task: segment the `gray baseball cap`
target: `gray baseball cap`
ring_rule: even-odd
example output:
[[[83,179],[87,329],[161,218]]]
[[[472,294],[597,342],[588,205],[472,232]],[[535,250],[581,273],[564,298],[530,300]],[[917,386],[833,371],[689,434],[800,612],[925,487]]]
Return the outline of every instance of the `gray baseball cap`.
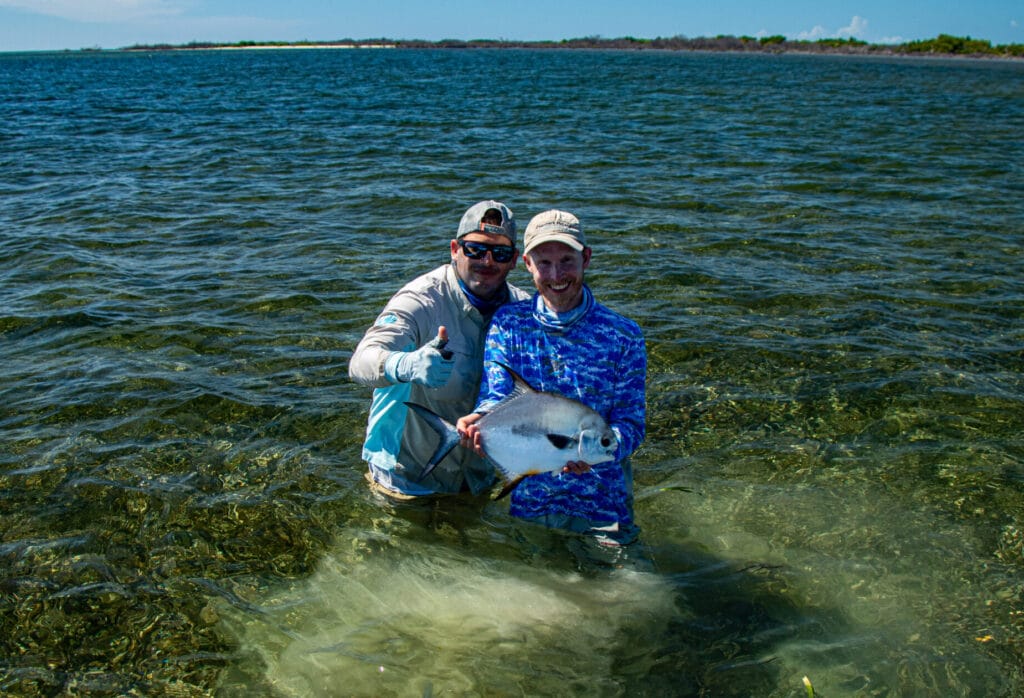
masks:
[[[457,239],[471,232],[480,232],[506,236],[515,246],[516,240],[516,226],[513,212],[503,203],[492,200],[486,200],[475,204],[466,211],[461,220],[458,228]],[[486,213],[492,209],[497,211],[500,215],[501,223],[497,224],[485,223],[483,219]]]

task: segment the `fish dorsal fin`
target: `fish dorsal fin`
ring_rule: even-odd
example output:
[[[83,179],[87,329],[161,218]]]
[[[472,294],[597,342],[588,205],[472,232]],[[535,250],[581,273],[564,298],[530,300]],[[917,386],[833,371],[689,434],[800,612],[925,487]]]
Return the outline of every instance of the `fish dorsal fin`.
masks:
[[[507,372],[513,378],[513,390],[503,398],[492,408],[491,412],[497,411],[500,408],[517,399],[527,395],[534,394],[538,392],[531,386],[516,372],[508,366],[500,362],[495,362]]]
[[[501,367],[512,377],[514,385],[512,392],[504,399],[509,399],[523,395],[538,392],[529,385],[524,378],[511,368],[505,364],[500,362],[495,362]]]
[[[545,434],[548,441],[558,449],[563,450],[576,443],[576,439],[572,437],[560,434]]]

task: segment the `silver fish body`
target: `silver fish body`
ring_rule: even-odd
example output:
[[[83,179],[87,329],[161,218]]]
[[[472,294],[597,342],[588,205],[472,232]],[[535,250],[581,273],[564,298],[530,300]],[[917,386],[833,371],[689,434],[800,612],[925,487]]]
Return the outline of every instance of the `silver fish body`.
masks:
[[[565,396],[535,390],[513,370],[501,364],[514,380],[514,391],[476,422],[480,430],[482,448],[487,458],[498,470],[506,484],[498,498],[510,492],[523,478],[540,473],[561,471],[569,461],[579,461],[593,465],[614,460],[618,444],[616,436],[602,416],[588,406]],[[441,437],[441,442],[420,477],[425,477],[461,440],[455,427],[429,410],[413,403],[405,403],[423,417]]]

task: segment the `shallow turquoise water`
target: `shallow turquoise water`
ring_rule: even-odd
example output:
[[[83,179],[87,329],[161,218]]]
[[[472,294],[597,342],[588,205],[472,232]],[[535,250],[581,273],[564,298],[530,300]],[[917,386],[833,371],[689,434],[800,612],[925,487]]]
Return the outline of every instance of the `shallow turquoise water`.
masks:
[[[1024,327],[1024,65],[1018,62],[511,50],[0,54],[0,624],[0,690],[10,695],[801,695],[806,674],[820,695],[1017,695],[1023,689]],[[650,351],[648,440],[636,459],[638,517],[652,564],[608,569],[563,537],[517,527],[501,503],[464,501],[394,508],[367,492],[358,455],[369,394],[346,381],[347,356],[380,306],[405,279],[444,261],[451,233],[466,206],[489,196],[508,201],[522,221],[552,205],[578,212],[596,246],[590,281],[598,298],[642,324]]]

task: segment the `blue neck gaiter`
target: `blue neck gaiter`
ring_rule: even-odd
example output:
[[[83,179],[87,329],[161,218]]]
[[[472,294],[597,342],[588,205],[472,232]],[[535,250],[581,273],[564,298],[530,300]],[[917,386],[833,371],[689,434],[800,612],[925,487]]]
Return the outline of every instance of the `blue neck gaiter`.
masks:
[[[578,306],[564,313],[558,313],[548,308],[540,294],[536,294],[534,298],[534,316],[545,329],[553,331],[563,332],[585,315],[593,306],[595,302],[592,294],[588,287],[584,284],[582,301]]]
[[[460,287],[470,304],[478,310],[486,317],[491,315],[501,306],[509,301],[510,295],[507,284],[504,284],[492,300],[487,300],[482,298],[471,292],[461,278],[457,276],[458,282]]]

